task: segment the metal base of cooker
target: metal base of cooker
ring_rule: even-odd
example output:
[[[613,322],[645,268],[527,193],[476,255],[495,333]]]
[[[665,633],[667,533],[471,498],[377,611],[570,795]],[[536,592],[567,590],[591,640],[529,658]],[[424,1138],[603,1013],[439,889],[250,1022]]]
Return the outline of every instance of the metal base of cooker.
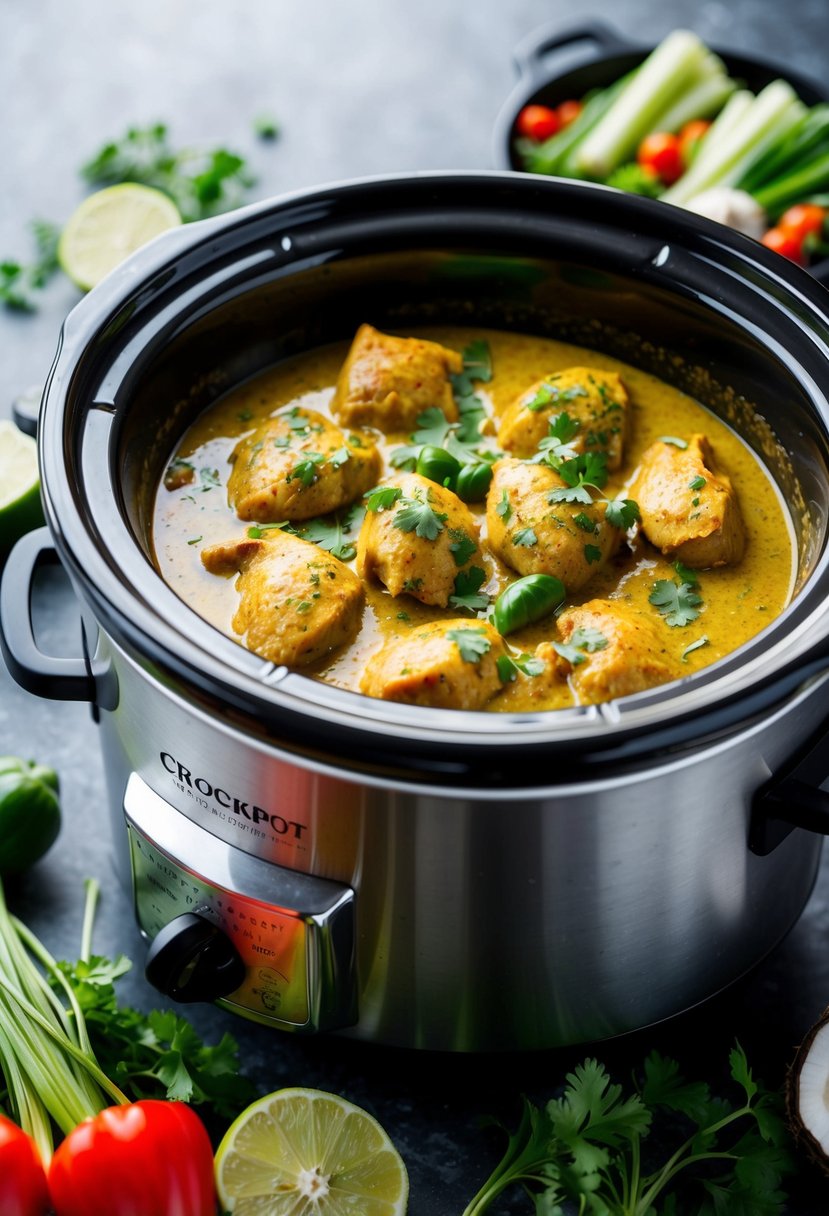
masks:
[[[816,681],[769,718],[695,753],[628,775],[535,791],[445,791],[366,782],[280,753],[185,701],[118,654],[119,708],[102,715],[101,728],[121,874],[136,895],[138,920],[150,936],[177,907],[163,901],[148,912],[148,877],[135,871],[135,828],[125,829],[124,806],[129,781],[141,780],[153,796],[141,830],[162,847],[171,879],[204,880],[196,902],[204,906],[204,884],[251,897],[265,910],[285,910],[290,877],[312,876],[347,894],[353,911],[352,1006],[344,997],[343,956],[327,967],[311,962],[293,986],[306,985],[298,1007],[330,1011],[320,1022],[263,1008],[261,996],[228,998],[237,1011],[284,1028],[339,1030],[351,1036],[394,1045],[457,1051],[542,1049],[615,1036],[670,1017],[713,995],[756,964],[797,920],[813,887],[822,839],[796,829],[768,857],[757,857],[746,848],[752,793],[786,762],[796,742],[829,714],[829,678]],[[230,933],[231,912],[214,905],[210,917]],[[245,875],[256,858],[255,887]],[[214,868],[217,857],[224,877],[198,870]]]

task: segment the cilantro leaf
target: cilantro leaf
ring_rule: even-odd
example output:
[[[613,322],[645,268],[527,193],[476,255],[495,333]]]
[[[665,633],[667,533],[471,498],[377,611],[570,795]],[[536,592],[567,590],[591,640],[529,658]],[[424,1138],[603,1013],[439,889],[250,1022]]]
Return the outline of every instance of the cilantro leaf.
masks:
[[[441,409],[434,405],[421,413],[416,420],[418,428],[414,434],[413,439],[415,444],[441,447],[452,426]]]
[[[461,658],[464,662],[475,663],[482,657],[487,654],[491,647],[491,642],[483,629],[470,628],[465,628],[448,630],[446,636],[457,645]]]
[[[414,532],[417,536],[431,541],[435,540],[444,527],[447,515],[436,512],[429,503],[417,497],[413,498],[404,497],[402,501],[403,505],[396,513],[393,520],[393,526],[404,532]]]
[[[463,444],[474,444],[481,439],[480,425],[487,416],[483,403],[480,398],[474,395],[457,398],[459,417],[457,436],[458,441]]]
[[[512,510],[507,491],[508,490],[504,489],[500,499],[495,507],[495,512],[505,523],[511,518]]]
[[[546,665],[543,660],[526,654],[515,657],[504,653],[495,661],[499,677],[502,683],[514,682],[519,672],[531,678],[542,674],[546,669]]]
[[[600,631],[590,627],[581,627],[574,630],[568,643],[552,642],[554,650],[562,657],[574,666],[578,666],[586,661],[586,654],[600,651],[608,646],[608,640]]]
[[[709,644],[709,640],[706,635],[702,635],[699,639],[691,643],[682,651],[681,658],[681,662],[687,662],[688,656],[696,650],[706,646]]]
[[[582,386],[577,384],[565,389],[558,388],[553,381],[557,377],[552,377],[550,382],[544,383],[531,400],[525,403],[527,409],[533,412],[538,412],[552,405],[570,402],[579,397],[589,396],[587,390]]]
[[[304,451],[302,460],[297,463],[288,474],[286,480],[289,482],[295,479],[299,479],[305,488],[309,488],[319,478],[318,466],[325,462],[325,456],[319,452]]]
[[[678,586],[673,580],[657,580],[649,597],[649,602],[656,607],[670,627],[682,627],[697,619],[699,615],[699,608],[703,601],[701,597],[690,584],[684,582]]]
[[[398,487],[379,486],[370,491],[364,496],[366,500],[366,509],[374,514],[392,507],[403,495],[403,491]]]
[[[329,516],[311,519],[299,527],[298,534],[304,539],[317,545],[340,560],[346,562],[352,560],[356,555],[356,547],[349,534],[358,532],[364,516],[364,509],[358,504],[354,504],[350,507]]]
[[[699,576],[697,571],[684,565],[681,561],[678,560],[673,563],[673,567],[682,582],[694,586],[698,584],[699,580]]]
[[[461,608],[474,612],[487,608],[490,602],[490,596],[480,590],[486,579],[486,572],[480,567],[475,566],[459,571],[454,581],[454,593],[449,599],[449,604],[454,607]]]
[[[478,549],[477,543],[462,529],[451,529],[449,534],[452,539],[449,548],[456,566],[463,567]]]
[[[517,531],[511,538],[513,545],[520,547],[531,547],[537,544],[538,538],[533,528],[528,526]]]
[[[402,469],[406,471],[412,472],[416,469],[417,460],[424,445],[420,444],[414,444],[412,445],[405,445],[392,450],[389,457],[389,460],[392,467]]]
[[[449,377],[455,397],[466,398],[474,395],[473,382],[488,383],[492,377],[492,367],[490,350],[486,341],[482,339],[475,339],[462,351],[463,367],[462,372]]]
[[[605,517],[611,525],[626,531],[632,527],[641,517],[638,505],[634,500],[618,498],[614,500],[606,500]]]

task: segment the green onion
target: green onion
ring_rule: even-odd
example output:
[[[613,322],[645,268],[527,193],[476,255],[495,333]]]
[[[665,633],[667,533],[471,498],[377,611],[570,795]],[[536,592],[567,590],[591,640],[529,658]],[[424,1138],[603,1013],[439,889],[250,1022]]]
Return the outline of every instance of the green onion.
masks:
[[[829,147],[821,156],[765,188],[754,192],[755,199],[768,213],[772,218],[776,218],[792,204],[803,201],[813,192],[829,188]]]

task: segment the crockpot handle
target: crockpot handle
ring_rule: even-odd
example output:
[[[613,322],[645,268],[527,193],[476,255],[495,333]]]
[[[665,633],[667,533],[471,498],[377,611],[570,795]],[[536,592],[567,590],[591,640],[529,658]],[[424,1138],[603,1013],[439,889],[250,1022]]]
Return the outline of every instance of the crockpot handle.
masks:
[[[634,45],[600,22],[591,22],[562,33],[558,24],[545,26],[533,32],[518,44],[513,53],[515,64],[521,76],[531,82],[549,75],[549,58],[552,53],[582,42],[593,46],[593,50],[586,53],[585,62],[609,53],[630,51]]]
[[[748,845],[751,851],[760,856],[768,855],[797,827],[822,835],[829,835],[829,793],[821,787],[827,778],[829,766],[825,733],[821,731],[820,740],[787,772],[774,778],[755,794],[752,806]]]
[[[35,573],[41,565],[58,563],[58,559],[48,528],[43,527],[25,535],[18,541],[7,559],[0,586],[0,644],[9,672],[19,685],[33,694],[50,699],[95,702],[96,684],[84,658],[63,658],[45,655],[39,648],[34,633],[31,599]]]

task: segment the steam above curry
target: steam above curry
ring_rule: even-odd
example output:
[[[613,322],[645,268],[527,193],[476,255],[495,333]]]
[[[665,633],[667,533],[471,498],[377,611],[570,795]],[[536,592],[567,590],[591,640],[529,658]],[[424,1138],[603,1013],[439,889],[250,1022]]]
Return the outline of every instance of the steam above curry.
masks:
[[[785,607],[793,585],[794,557],[790,524],[777,489],[760,461],[739,437],[697,402],[640,370],[586,349],[513,333],[446,328],[422,335],[389,336],[364,324],[350,347],[332,346],[295,357],[236,389],[206,411],[184,437],[157,492],[153,537],[159,572],[196,612],[261,656],[366,695],[420,705],[510,711],[547,709],[605,701],[692,674],[748,641]]]

